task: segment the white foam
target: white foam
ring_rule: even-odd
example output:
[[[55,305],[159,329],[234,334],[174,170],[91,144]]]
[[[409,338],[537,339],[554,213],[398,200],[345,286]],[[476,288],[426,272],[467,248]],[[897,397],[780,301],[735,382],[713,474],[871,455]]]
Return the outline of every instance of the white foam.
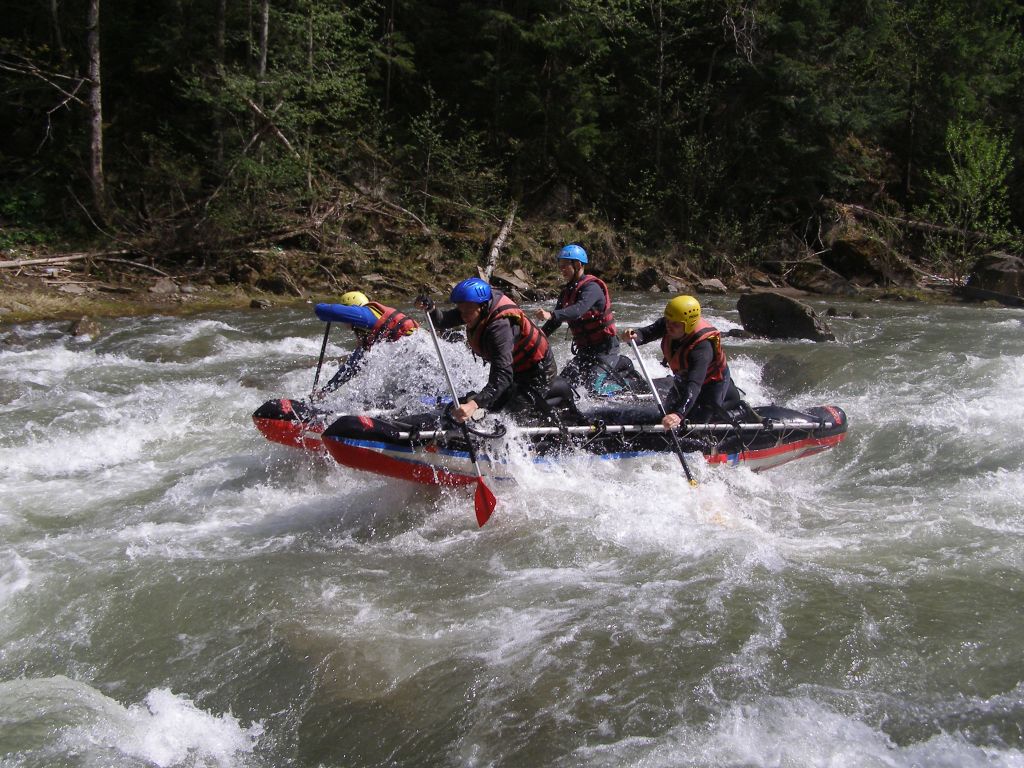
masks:
[[[255,750],[264,731],[262,722],[245,726],[229,712],[218,714],[200,709],[186,696],[162,688],[152,689],[141,703],[124,706],[84,683],[60,676],[44,679],[22,679],[0,683],[0,719],[8,729],[34,734],[32,750],[22,747],[22,753],[51,754],[56,750],[77,755],[88,764],[100,765],[118,763],[120,758],[130,757],[161,768],[184,765],[204,765],[228,768],[247,764],[247,756]]]
[[[985,768],[1021,768],[1024,764],[1024,753],[1017,749],[980,747],[969,743],[961,735],[941,733],[921,742],[904,745],[895,744],[884,732],[863,721],[837,712],[812,699],[768,697],[750,703],[732,705],[711,720],[706,728],[678,727],[668,739],[626,738],[610,745],[578,749],[574,754],[584,763],[595,767],[628,765],[656,768],[686,765],[695,768],[717,768],[721,766],[744,766],[748,768],[777,768],[782,765],[814,768]]]
[[[5,605],[13,596],[27,588],[31,581],[29,565],[17,552],[10,548],[2,548],[0,552],[0,609]]]

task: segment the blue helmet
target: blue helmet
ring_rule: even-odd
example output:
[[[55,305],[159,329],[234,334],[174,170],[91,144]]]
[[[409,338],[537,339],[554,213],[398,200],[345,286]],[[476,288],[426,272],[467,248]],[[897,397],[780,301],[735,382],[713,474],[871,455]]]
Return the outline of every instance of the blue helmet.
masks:
[[[478,277],[473,277],[462,281],[455,286],[450,295],[450,302],[455,303],[468,302],[480,304],[485,303],[490,301],[492,297],[492,290],[490,285]]]
[[[586,251],[580,246],[573,243],[562,248],[558,256],[559,259],[574,260],[584,264],[588,264],[588,257]]]

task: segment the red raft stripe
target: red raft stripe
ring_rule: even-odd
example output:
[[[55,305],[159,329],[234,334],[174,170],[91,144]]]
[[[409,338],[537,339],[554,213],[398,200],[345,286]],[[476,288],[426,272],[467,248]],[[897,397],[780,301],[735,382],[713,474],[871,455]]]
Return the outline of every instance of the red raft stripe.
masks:
[[[811,438],[764,449],[758,449],[730,454],[724,453],[713,455],[705,455],[706,461],[710,464],[724,464],[730,462],[730,457],[735,457],[740,462],[753,461],[770,458],[790,453],[802,452],[795,458],[819,452],[838,444],[846,437],[846,432],[823,438]]]
[[[400,459],[388,454],[354,444],[343,439],[329,438],[322,442],[329,454],[340,464],[356,469],[427,485],[462,486],[477,482],[477,477],[455,473],[419,461]]]
[[[306,424],[297,421],[268,418],[252,418],[256,427],[268,440],[290,447],[301,448],[318,451],[323,451],[323,441],[318,437],[325,427],[318,424]]]

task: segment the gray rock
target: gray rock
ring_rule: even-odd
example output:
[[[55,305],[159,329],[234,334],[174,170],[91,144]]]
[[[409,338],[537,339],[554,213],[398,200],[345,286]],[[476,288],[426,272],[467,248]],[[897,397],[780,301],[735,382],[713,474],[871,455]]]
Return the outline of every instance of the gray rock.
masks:
[[[975,264],[967,281],[967,285],[972,288],[1018,297],[1024,296],[1024,259],[1018,256],[1001,252],[996,252],[985,255]]]
[[[665,289],[672,294],[688,294],[692,293],[689,283],[685,280],[676,276],[669,275],[664,278]]]
[[[802,338],[817,341],[834,341],[835,337],[828,325],[806,304],[773,291],[743,294],[738,301],[737,307],[744,329],[756,335],[771,338]]]
[[[99,322],[87,316],[83,316],[73,322],[69,328],[69,334],[76,337],[87,336],[96,339],[102,331],[102,327]]]
[[[150,293],[165,295],[173,294],[178,292],[178,286],[171,278],[161,277],[148,289]]]
[[[823,264],[852,283],[859,286],[888,286],[892,285],[911,286],[915,284],[916,280],[913,270],[904,260],[879,239],[865,235],[853,234],[838,237],[831,242],[831,248],[820,256]]]
[[[819,262],[813,261],[795,263],[784,276],[789,284],[804,291],[833,295],[853,295],[857,293],[857,289],[846,279]]]
[[[515,289],[521,292],[525,292],[529,291],[531,286],[526,282],[511,274],[498,270],[493,270],[491,277],[491,283],[499,287]]]
[[[636,275],[636,284],[639,289],[644,290],[650,290],[660,288],[661,279],[658,270],[653,267],[647,267]]]
[[[724,294],[728,292],[728,289],[722,281],[716,278],[711,278],[707,279],[698,279],[698,287],[701,292],[706,293],[713,293]]]

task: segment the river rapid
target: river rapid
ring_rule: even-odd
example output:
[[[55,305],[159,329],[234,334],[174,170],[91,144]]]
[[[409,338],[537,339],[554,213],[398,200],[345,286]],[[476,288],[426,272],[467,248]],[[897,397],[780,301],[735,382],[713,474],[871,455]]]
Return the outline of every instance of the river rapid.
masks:
[[[515,467],[517,482],[496,487],[498,508],[485,528],[476,528],[470,489],[434,490],[356,472],[301,451],[269,443],[252,427],[251,412],[268,398],[308,395],[323,334],[311,308],[108,321],[98,340],[68,338],[63,322],[0,328],[0,764],[5,768],[65,766],[708,766],[1024,766],[1024,450],[1024,311],[1000,308],[811,301],[818,313],[835,306],[835,343],[726,339],[734,376],[753,404],[840,405],[850,417],[849,437],[834,450],[760,474],[690,460],[700,485],[689,488],[673,455],[630,470],[608,466]],[[372,352],[365,372],[338,396],[356,402],[397,380],[441,381],[429,337],[420,333],[400,355]],[[619,297],[620,327],[654,320],[665,300],[636,294]],[[480,385],[487,373],[459,344],[443,347],[461,386]],[[706,300],[706,315],[722,329],[740,327],[733,296]],[[349,333],[335,325],[328,350],[335,358],[353,344]],[[569,344],[560,331],[555,348],[564,364]],[[642,349],[649,368],[657,366],[655,344]]]

